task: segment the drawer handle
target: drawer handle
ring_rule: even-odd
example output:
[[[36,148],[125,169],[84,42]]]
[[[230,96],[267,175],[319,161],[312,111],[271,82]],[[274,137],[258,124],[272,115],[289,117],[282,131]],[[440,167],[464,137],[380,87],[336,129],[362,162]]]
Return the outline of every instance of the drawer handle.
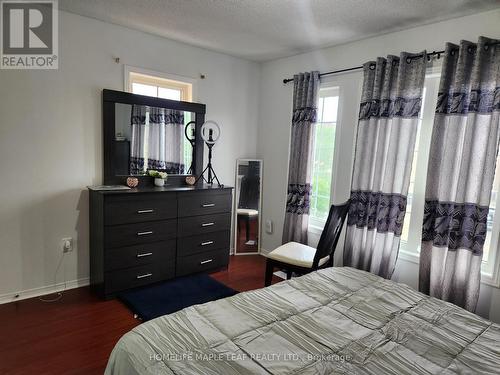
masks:
[[[146,273],[148,274],[139,275],[135,278],[140,279],[147,278],[152,276],[152,273]]]
[[[199,245],[204,246],[210,245],[214,243],[214,241],[207,241],[203,242]]]
[[[216,223],[212,222],[207,222],[209,223],[202,223],[201,226],[204,227],[212,226]]]
[[[154,210],[152,209],[144,209],[142,210],[138,210],[137,213],[139,214],[154,213]]]
[[[145,253],[137,254],[137,258],[147,257],[153,255],[153,253],[151,252],[147,252],[149,253]]]
[[[203,204],[202,206],[203,208],[214,207],[215,205],[214,203],[210,203],[208,204]]]
[[[213,261],[213,259],[209,259],[207,260],[201,261],[200,264],[201,265],[209,263]]]
[[[142,236],[149,235],[153,234],[153,231],[147,231],[143,232],[139,232],[138,231],[137,236]]]

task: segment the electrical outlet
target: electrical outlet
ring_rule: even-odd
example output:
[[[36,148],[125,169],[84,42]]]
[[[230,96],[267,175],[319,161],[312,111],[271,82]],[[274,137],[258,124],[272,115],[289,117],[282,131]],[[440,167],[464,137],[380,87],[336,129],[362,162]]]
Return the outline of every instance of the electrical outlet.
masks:
[[[69,237],[67,238],[63,238],[61,241],[61,248],[63,253],[73,252],[73,238]]]
[[[271,234],[273,233],[273,221],[271,220],[266,220],[266,226],[265,224],[266,232],[266,233]]]

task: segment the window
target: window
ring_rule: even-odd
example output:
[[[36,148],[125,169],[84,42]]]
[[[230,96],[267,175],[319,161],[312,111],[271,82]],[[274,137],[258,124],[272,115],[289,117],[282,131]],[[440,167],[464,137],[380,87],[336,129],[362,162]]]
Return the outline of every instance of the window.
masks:
[[[423,217],[428,160],[434,116],[434,111],[439,87],[440,73],[430,73],[426,75],[424,86],[422,102],[422,108],[420,112],[413,160],[408,193],[407,208],[401,238],[401,255],[403,259],[410,260],[418,262],[420,248]]]
[[[427,87],[424,87],[422,98],[422,106],[421,110],[419,114],[419,118],[418,125],[413,158],[411,170],[410,180],[407,198],[406,218],[411,217],[412,209],[412,204],[414,196],[415,190],[415,181],[419,151],[419,146],[421,130],[422,128],[423,114],[425,110],[425,102]],[[408,242],[409,232],[409,226],[410,220],[404,220],[402,233],[401,236],[401,242]]]
[[[330,198],[335,137],[337,125],[337,120],[339,100],[339,87],[325,87],[320,89],[319,97],[317,122],[314,127],[314,143],[312,173],[312,192],[310,206],[310,225],[314,227],[323,227],[329,212],[330,204]]]
[[[420,114],[408,194],[407,207],[401,238],[401,247],[400,254],[402,259],[418,262],[421,242],[423,215],[428,161],[434,117],[435,104],[437,99],[440,78],[440,74],[435,72],[429,72],[425,78],[422,109]],[[496,206],[500,197],[500,157],[497,161],[487,225],[487,235],[484,247],[483,260],[483,282],[498,284],[494,277],[497,273],[494,267],[496,262],[496,251],[493,251],[498,247],[500,230],[500,215],[496,215]]]
[[[182,101],[192,101],[192,83],[174,80],[152,75],[129,71],[128,80],[129,85],[128,90],[135,94],[150,96],[167,99]]]
[[[147,71],[137,68],[132,68],[126,67],[125,72],[125,81],[128,82],[128,91],[135,94],[156,97],[166,99],[191,102],[193,99],[193,80],[186,79],[187,82],[181,80],[166,78],[165,74]],[[182,136],[183,146],[184,163],[187,170],[192,162],[192,147],[189,141],[184,136]],[[195,118],[191,112],[184,112],[184,121],[186,124]],[[182,77],[174,77],[176,78],[183,79]]]
[[[492,190],[487,221],[487,233],[483,250],[483,266],[482,264],[483,279],[492,284],[499,286],[499,272],[499,266],[498,251],[500,232],[500,215],[497,215],[496,207],[499,203],[500,194],[498,194],[500,190],[500,157],[497,156],[495,175]]]

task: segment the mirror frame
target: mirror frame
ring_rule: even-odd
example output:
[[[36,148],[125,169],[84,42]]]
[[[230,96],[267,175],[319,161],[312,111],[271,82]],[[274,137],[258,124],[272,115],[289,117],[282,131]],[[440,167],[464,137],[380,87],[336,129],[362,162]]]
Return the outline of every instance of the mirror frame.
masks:
[[[234,197],[234,251],[234,255],[256,255],[261,254],[262,228],[262,206],[263,200],[262,196],[263,178],[264,173],[263,170],[263,159],[243,158],[237,158],[236,161],[235,174]],[[239,202],[237,198],[238,196],[238,167],[241,162],[260,162],[260,170],[259,193],[260,191],[258,210],[258,224],[257,229],[258,233],[257,252],[238,252],[237,244],[238,238],[238,218],[237,211]]]
[[[115,149],[114,143],[115,135],[115,104],[118,103],[134,105],[141,105],[164,108],[195,113],[195,146],[193,151],[194,169],[192,175],[198,175],[203,169],[203,165],[204,143],[201,137],[201,127],[205,120],[206,104],[171,100],[134,94],[126,92],[105,89],[102,91],[103,113],[103,180],[105,185],[121,184],[125,184],[128,177],[138,177],[140,186],[153,185],[153,180],[150,176],[119,175],[115,175],[114,161]],[[189,175],[175,175],[173,174],[168,176],[169,183],[173,185],[181,185],[185,184],[185,177]]]

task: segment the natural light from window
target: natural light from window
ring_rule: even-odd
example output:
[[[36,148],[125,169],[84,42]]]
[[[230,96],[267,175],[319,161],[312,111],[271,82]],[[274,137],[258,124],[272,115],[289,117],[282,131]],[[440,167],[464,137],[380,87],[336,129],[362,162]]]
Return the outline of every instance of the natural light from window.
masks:
[[[188,82],[184,82],[147,74],[139,73],[130,71],[128,74],[129,86],[129,91],[135,94],[155,97],[179,101],[192,101],[192,84]],[[189,141],[182,135],[183,148],[184,152],[184,162],[188,169],[191,164],[192,160],[192,147]],[[194,119],[194,114],[185,111],[184,116],[184,122],[186,124]]]
[[[339,91],[338,87],[326,87],[320,89],[318,108],[317,122],[314,126],[314,144],[312,174],[312,192],[310,206],[310,222],[312,226],[323,227],[329,212],[332,176],[333,159],[339,100]]]
[[[410,180],[407,198],[407,202],[405,219],[403,223],[403,228],[401,236],[401,241],[407,242],[410,228],[410,220],[406,218],[411,218],[412,206],[414,196],[415,180],[416,176],[419,146],[420,137],[425,106],[426,88],[424,87],[422,98],[422,106],[421,110],[419,114],[419,118],[414,152],[411,170]]]
[[[491,197],[489,206],[489,210],[487,220],[487,233],[483,250],[483,262],[488,263],[490,256],[491,249],[492,245],[492,236],[494,224],[494,221],[500,219],[495,218],[496,210],[496,205],[497,201],[500,182],[500,159],[497,155],[497,160],[494,180],[493,184]]]

